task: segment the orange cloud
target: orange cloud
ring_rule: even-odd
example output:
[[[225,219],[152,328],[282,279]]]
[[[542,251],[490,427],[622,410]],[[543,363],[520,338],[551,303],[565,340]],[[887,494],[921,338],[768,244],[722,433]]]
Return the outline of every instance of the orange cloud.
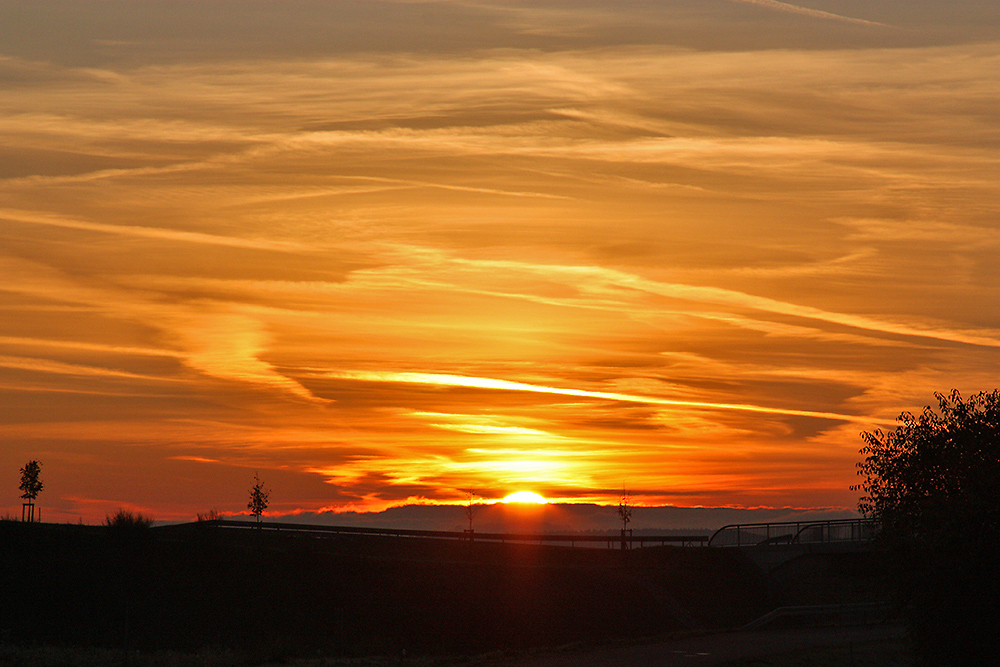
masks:
[[[853,17],[780,2],[659,3],[440,2],[441,21],[427,31],[420,2],[359,3],[349,18],[333,2],[286,11],[280,26],[264,21],[263,4],[247,3],[242,21],[231,21],[227,4],[204,0],[199,20],[221,20],[230,28],[201,41],[189,15],[162,11],[162,4],[74,3],[55,15],[28,3],[17,20],[0,25],[0,93],[0,312],[1,469],[15,470],[33,457],[45,462],[51,517],[101,519],[96,508],[117,500],[177,518],[208,510],[241,511],[249,472],[262,471],[282,512],[462,502],[469,487],[499,499],[526,483],[547,498],[616,503],[623,481],[647,504],[851,507],[859,430],[890,425],[902,409],[919,409],[939,389],[992,389],[1000,346],[995,267],[1000,166],[995,148],[996,16],[972,2],[937,10],[872,6]],[[25,40],[25,22],[45,27],[46,40]]]

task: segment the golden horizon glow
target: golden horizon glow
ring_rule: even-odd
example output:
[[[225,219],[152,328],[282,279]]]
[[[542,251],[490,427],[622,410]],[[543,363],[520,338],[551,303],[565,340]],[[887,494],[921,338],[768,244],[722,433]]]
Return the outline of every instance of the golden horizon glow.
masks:
[[[37,0],[0,23],[0,436],[0,472],[41,460],[43,517],[98,522],[121,506],[178,522],[210,510],[239,515],[255,470],[273,491],[269,514],[375,512],[404,505],[464,505],[471,489],[489,504],[515,489],[530,489],[554,503],[616,505],[624,481],[636,503],[647,507],[854,508],[860,431],[893,427],[898,413],[931,404],[934,392],[993,390],[1000,364],[1000,286],[994,264],[1000,244],[1000,151],[993,100],[1000,98],[1000,8],[978,2],[865,3],[860,1],[680,0],[671,3],[565,2],[561,0],[285,2],[243,1],[199,0],[197,13],[163,0],[54,4]],[[18,497],[9,493],[0,512],[17,515]]]
[[[550,501],[536,493],[528,491],[519,491],[511,494],[503,498],[500,502],[507,504],[510,503],[533,504],[546,504]]]

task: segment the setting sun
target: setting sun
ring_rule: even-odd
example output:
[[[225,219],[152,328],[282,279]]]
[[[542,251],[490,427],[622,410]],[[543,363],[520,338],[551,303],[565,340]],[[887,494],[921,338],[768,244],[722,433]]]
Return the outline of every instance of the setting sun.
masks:
[[[537,493],[526,491],[521,491],[508,495],[500,501],[503,503],[524,503],[545,504],[549,501]]]

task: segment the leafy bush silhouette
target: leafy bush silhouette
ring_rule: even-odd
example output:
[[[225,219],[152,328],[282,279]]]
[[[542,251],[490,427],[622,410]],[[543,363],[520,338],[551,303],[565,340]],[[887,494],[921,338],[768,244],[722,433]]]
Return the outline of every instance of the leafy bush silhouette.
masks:
[[[117,513],[112,516],[107,516],[105,522],[106,525],[113,530],[123,530],[136,531],[148,529],[152,526],[153,519],[136,512],[135,513],[124,509],[119,509]]]
[[[148,538],[153,519],[136,512],[120,509],[114,514],[106,517],[105,524],[113,540],[120,543],[135,543],[143,541]]]
[[[955,390],[949,395],[937,394],[939,411],[926,407],[919,416],[904,412],[895,431],[863,433],[865,460],[857,466],[865,481],[854,488],[866,494],[859,500],[859,511],[880,521],[880,543],[884,550],[888,574],[907,609],[918,660],[927,666],[991,664],[1000,650],[1000,617],[996,612],[996,601],[1000,595],[1000,575],[995,567],[1000,549],[1000,389],[989,393],[979,393],[966,400]]]

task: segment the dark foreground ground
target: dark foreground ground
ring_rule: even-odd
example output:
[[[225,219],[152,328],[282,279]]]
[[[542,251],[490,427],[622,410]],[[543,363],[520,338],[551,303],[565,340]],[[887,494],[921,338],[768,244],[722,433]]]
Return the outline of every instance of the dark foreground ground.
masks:
[[[529,655],[497,659],[487,663],[489,667],[790,667],[905,667],[913,664],[905,640],[905,632],[899,623],[857,626],[806,627],[765,630],[723,632],[704,635],[582,649],[569,648]]]
[[[866,554],[805,555],[766,574],[738,550],[668,547],[638,549],[627,552],[524,545],[350,536],[328,538],[229,530],[198,525],[115,532],[108,528],[0,522],[0,665],[76,665],[120,663],[140,665],[300,665],[367,664],[626,665],[671,665],[687,650],[686,664],[712,664],[794,648],[793,637],[809,638],[827,647],[840,641],[814,628],[781,626],[754,633],[761,651],[740,653],[722,648],[752,646],[748,639],[727,633],[779,606],[867,601],[878,595]],[[891,639],[896,628],[838,628],[843,644],[858,647]]]
[[[890,624],[885,626],[808,628],[722,633],[694,637],[619,643],[589,647],[577,645],[525,651],[518,655],[497,653],[474,656],[374,656],[365,658],[261,656],[223,651],[202,651],[192,654],[163,651],[151,653],[133,652],[125,655],[119,650],[88,647],[35,647],[0,645],[0,663],[6,667],[104,667],[110,665],[128,665],[132,667],[477,667],[677,667],[690,665],[697,667],[911,667],[915,664],[901,626]]]

